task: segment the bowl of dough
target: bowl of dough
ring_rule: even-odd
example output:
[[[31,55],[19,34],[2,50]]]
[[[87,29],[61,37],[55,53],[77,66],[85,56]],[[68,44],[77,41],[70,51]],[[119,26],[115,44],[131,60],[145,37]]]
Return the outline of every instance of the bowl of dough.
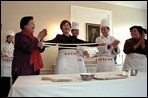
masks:
[[[95,74],[93,73],[80,73],[81,79],[85,81],[88,81],[93,79]]]

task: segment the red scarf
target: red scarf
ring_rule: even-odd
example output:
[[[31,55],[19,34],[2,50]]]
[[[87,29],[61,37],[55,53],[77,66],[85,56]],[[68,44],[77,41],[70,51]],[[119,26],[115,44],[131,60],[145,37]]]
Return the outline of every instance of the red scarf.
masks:
[[[30,61],[29,62],[30,66],[33,65],[34,71],[38,70],[42,68],[43,68],[43,64],[42,59],[40,53],[38,49],[38,47],[31,53],[30,57]],[[22,33],[23,31],[23,35],[24,34],[28,37],[32,39],[33,40],[35,40],[35,36],[34,38],[33,33],[25,29],[23,29]]]

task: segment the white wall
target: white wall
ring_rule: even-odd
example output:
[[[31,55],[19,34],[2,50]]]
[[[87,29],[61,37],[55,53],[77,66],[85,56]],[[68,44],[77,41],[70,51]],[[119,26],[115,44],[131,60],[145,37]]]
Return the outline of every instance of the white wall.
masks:
[[[78,6],[71,5],[71,21],[75,21],[79,23],[79,25],[80,33],[78,37],[79,37],[84,40],[85,40],[87,39],[86,34],[86,23],[101,24],[101,20],[105,18],[109,20],[110,25],[110,29],[112,32],[112,12],[107,10],[103,10],[99,9],[86,7]]]

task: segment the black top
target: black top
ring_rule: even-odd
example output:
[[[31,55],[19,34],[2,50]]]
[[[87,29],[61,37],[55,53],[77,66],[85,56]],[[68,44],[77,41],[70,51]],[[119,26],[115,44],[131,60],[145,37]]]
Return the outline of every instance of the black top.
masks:
[[[147,58],[147,41],[148,40],[144,39],[145,43],[145,48],[142,48],[140,45],[138,48],[134,49],[134,45],[135,45],[140,41],[133,38],[129,38],[131,39],[127,39],[125,42],[123,51],[125,54],[136,53],[137,53],[141,54],[146,55]]]
[[[46,44],[51,43],[58,43],[64,44],[62,43],[69,44],[76,44],[89,43],[93,43],[91,42],[83,41],[83,40],[76,38],[78,37],[73,36],[69,35],[71,36],[67,36],[64,34],[60,35],[59,33],[54,39],[45,41],[44,40],[45,44],[48,43]],[[65,47],[63,46],[68,47],[77,47],[78,45],[61,45],[59,44],[59,46],[62,46]],[[92,44],[86,45],[88,44],[84,45],[80,45],[81,46],[98,46],[97,42],[96,44]],[[63,49],[63,48],[62,47],[62,49]],[[64,47],[64,49],[65,49],[65,48]]]

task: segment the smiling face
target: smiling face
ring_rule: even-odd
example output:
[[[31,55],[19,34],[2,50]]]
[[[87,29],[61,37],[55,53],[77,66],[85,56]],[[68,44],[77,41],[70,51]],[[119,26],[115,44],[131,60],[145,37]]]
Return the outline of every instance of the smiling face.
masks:
[[[13,43],[14,39],[14,36],[10,35],[8,35],[7,40],[9,43]]]
[[[131,30],[131,34],[132,38],[139,38],[140,36],[137,28],[134,28]]]
[[[29,23],[28,21],[27,25],[24,26],[25,28],[26,29],[33,33],[35,28],[35,25],[33,20],[29,20]]]
[[[106,38],[109,34],[109,28],[107,26],[102,26],[101,29],[102,36],[103,34]]]
[[[72,36],[74,36],[78,37],[79,33],[79,29],[73,29],[71,30]]]
[[[69,34],[71,27],[67,21],[63,26],[62,24],[62,32],[67,35],[68,34]]]

